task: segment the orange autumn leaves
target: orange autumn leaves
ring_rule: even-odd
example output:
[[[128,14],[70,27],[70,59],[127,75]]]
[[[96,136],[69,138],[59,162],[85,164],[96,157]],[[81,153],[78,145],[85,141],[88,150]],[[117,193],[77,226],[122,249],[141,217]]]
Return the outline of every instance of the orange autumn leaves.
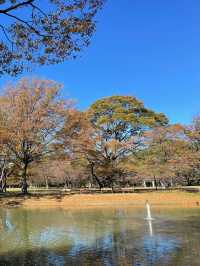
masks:
[[[75,108],[72,100],[61,97],[61,85],[53,81],[36,79],[32,80],[24,79],[15,84],[8,86],[0,98],[0,170],[2,175],[6,173],[5,168],[13,169],[12,174],[16,181],[21,184],[22,190],[25,194],[29,183],[42,183],[42,175],[47,182],[51,179],[54,184],[69,184],[79,186],[85,186],[89,183],[95,186],[104,187],[109,187],[131,185],[145,178],[155,178],[167,184],[173,179],[174,184],[197,181],[200,167],[199,161],[200,137],[200,117],[196,118],[191,126],[170,125],[167,118],[164,114],[155,112],[145,107],[143,103],[130,96],[112,96],[98,100],[85,111],[80,111]]]

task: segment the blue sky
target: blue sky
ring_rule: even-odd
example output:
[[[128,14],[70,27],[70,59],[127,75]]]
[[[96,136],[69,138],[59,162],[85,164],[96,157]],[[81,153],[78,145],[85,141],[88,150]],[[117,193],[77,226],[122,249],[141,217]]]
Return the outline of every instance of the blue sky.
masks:
[[[81,57],[73,61],[67,61],[63,64],[45,67],[36,68],[31,75],[44,78],[53,79],[64,84],[63,95],[77,99],[77,104],[79,108],[84,109],[97,99],[102,97],[116,94],[121,95],[132,95],[138,98],[144,102],[146,106],[159,112],[163,112],[170,118],[171,122],[189,123],[194,115],[200,112],[200,15],[200,0],[195,0],[108,0],[105,6],[98,16],[97,30],[92,40],[90,47],[85,50],[81,53]],[[0,81],[1,86],[11,79],[10,77],[2,77]],[[24,76],[30,75],[24,72]]]

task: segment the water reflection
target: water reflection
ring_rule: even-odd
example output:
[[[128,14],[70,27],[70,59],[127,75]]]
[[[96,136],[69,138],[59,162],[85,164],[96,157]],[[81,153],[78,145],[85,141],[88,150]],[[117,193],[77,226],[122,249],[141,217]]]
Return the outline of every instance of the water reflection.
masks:
[[[153,232],[152,221],[150,220],[148,220],[149,232],[151,238],[153,236]]]
[[[9,211],[5,209],[6,210],[2,210],[0,213],[0,230],[6,231],[10,231],[14,230],[14,224],[12,224],[12,223]]]
[[[170,258],[170,254],[176,250],[181,244],[176,237],[170,237],[166,235],[168,234],[163,234],[157,233],[153,231],[153,221],[151,220],[147,220],[147,225],[149,230],[149,234],[150,235],[146,234],[143,239],[143,245],[144,243],[143,249],[145,252],[145,256],[147,263],[147,265],[156,265],[157,261],[163,261],[161,265],[168,265]]]
[[[59,210],[39,211],[29,211],[18,209],[0,210],[0,265],[39,265],[43,266],[48,265],[83,265],[130,266],[159,266],[173,266],[177,265],[184,266],[188,265],[193,266],[199,265],[200,236],[199,213],[189,211],[185,213],[178,211],[174,213],[168,213],[169,211],[153,213],[157,218],[152,221],[144,220],[144,210],[127,209],[88,211],[75,211],[77,212]]]

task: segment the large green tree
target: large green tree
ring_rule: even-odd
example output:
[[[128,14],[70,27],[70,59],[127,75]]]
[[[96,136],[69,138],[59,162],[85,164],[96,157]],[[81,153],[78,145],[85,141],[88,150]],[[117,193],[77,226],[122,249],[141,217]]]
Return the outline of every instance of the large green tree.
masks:
[[[92,104],[88,111],[88,118],[93,129],[93,135],[91,138],[91,148],[86,152],[92,175],[97,181],[100,187],[107,186],[113,186],[117,176],[118,180],[124,174],[128,174],[122,162],[132,154],[142,148],[143,144],[143,133],[151,128],[158,126],[167,125],[168,120],[164,114],[155,112],[145,107],[144,104],[135,98],[130,96],[113,96],[101,99]]]

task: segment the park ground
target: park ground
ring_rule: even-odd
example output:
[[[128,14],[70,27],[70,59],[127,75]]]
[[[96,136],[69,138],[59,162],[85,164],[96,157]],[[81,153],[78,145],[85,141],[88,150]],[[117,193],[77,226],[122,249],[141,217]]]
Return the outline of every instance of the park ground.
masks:
[[[76,209],[109,208],[114,207],[114,208],[123,207],[143,207],[147,199],[153,208],[159,207],[166,208],[199,208],[200,211],[200,192],[193,193],[193,192],[178,191],[174,191],[157,191],[149,192],[127,193],[110,193],[106,194],[102,193],[95,194],[58,194],[50,195],[40,194],[24,196],[14,194],[6,197],[0,197],[0,203],[1,207],[19,207],[31,209],[59,208],[67,209],[71,210]]]

